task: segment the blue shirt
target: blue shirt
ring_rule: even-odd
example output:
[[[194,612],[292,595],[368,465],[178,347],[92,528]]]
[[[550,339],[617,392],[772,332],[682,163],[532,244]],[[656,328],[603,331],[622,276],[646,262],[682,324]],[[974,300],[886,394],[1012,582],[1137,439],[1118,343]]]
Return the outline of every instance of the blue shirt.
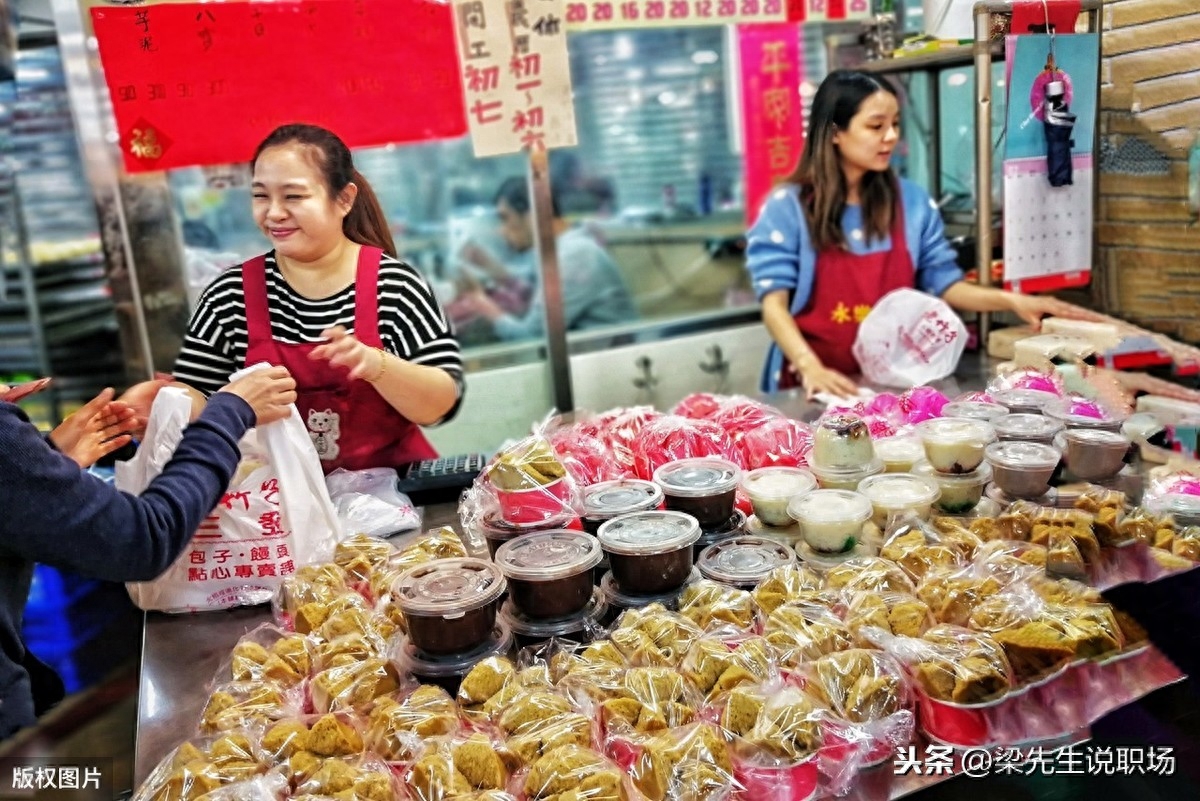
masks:
[[[816,256],[798,196],[799,186],[786,184],[773,190],[764,204],[757,220],[747,233],[747,267],[756,296],[760,301],[768,293],[784,290],[792,293],[790,311],[795,316],[808,304],[816,278]],[[956,253],[945,238],[943,222],[935,204],[925,190],[910,181],[900,179],[906,242],[914,267],[916,289],[939,296],[964,276],[956,262]],[[848,205],[843,213],[842,226],[851,254],[864,255],[892,249],[891,236],[867,242],[860,205]],[[771,344],[760,384],[763,391],[776,391],[784,359],[777,345]]]

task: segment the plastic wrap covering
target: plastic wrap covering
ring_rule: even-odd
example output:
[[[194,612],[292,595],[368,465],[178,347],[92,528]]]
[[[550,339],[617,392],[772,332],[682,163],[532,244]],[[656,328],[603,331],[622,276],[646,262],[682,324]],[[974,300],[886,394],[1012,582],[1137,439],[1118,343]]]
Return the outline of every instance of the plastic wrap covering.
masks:
[[[770,466],[781,466],[802,467],[807,466],[813,445],[813,432],[811,427],[804,422],[781,416],[775,416],[762,421],[760,425],[747,428],[735,442],[740,457],[739,461],[749,470]]]
[[[357,533],[380,537],[418,528],[421,524],[421,516],[408,497],[396,490],[397,472],[392,468],[374,468],[348,472],[340,468],[325,476],[331,499],[344,533]]]
[[[778,677],[778,669],[773,648],[765,638],[754,636],[742,637],[732,640],[708,636],[695,642],[689,650],[680,668],[682,675],[701,693],[711,700],[742,685],[763,683]]]
[[[636,406],[615,409],[598,416],[581,427],[582,431],[599,437],[607,445],[616,468],[624,475],[634,476],[635,466],[633,445],[644,426],[663,415],[649,406]]]
[[[680,595],[678,612],[704,630],[732,626],[738,629],[751,630],[757,627],[756,612],[752,593],[709,580],[702,580],[687,586]]]
[[[590,433],[582,423],[557,429],[550,434],[550,441],[561,462],[579,485],[584,486],[611,480],[633,477],[633,472],[622,468],[613,457],[609,446],[603,438],[594,433]]]
[[[896,636],[918,637],[936,624],[928,605],[913,594],[890,592],[860,592],[849,595],[844,616],[846,625],[860,646],[872,647],[878,639],[873,630]]]
[[[481,491],[474,498],[482,508],[474,510],[474,518],[485,518],[494,506],[502,520],[514,525],[530,525],[561,517],[565,514],[577,515],[582,507],[578,484],[568,472],[544,434],[539,432],[502,448],[495,454],[483,472],[476,480],[474,488]]]
[[[796,669],[806,662],[814,660],[831,653],[849,648],[852,640],[850,632],[842,621],[829,611],[818,606],[806,604],[784,604],[771,613],[765,622],[763,635],[776,651],[781,668]]]
[[[578,745],[566,745],[554,749],[539,758],[520,778],[520,786],[526,799],[532,801],[622,801],[630,796],[628,778],[618,765],[592,749]]]
[[[425,750],[425,744],[432,738],[456,735],[461,728],[458,706],[443,688],[422,684],[406,695],[399,693],[377,698],[366,718],[365,745],[388,762],[402,763],[415,761]]]
[[[824,573],[825,588],[851,592],[867,591],[874,592],[892,592],[911,593],[914,589],[913,583],[899,567],[888,560],[877,557],[858,557],[831,568]]]
[[[732,441],[723,428],[715,422],[704,420],[696,420],[668,414],[649,421],[640,430],[631,446],[636,477],[651,481],[657,469],[663,465],[680,459],[698,457],[718,457],[740,464],[740,456]]]
[[[780,606],[791,601],[809,599],[822,585],[821,579],[815,572],[803,565],[789,565],[775,568],[752,592],[755,603],[764,615],[768,615]]]
[[[716,727],[706,723],[700,723],[686,728],[663,732],[645,742],[638,750],[629,772],[637,789],[650,801],[705,801],[728,798],[731,790],[738,787],[734,779],[733,766],[726,742]]]
[[[476,793],[501,793],[508,787],[512,771],[517,765],[506,758],[501,741],[493,739],[482,731],[467,735],[441,738],[404,772],[404,784],[412,801],[438,801],[468,797]]]
[[[900,518],[894,517],[879,557],[896,562],[914,582],[920,582],[930,573],[955,572],[969,563],[980,541],[973,533],[955,521],[945,520],[940,525],[924,522],[911,514]]]
[[[247,784],[262,777],[269,765],[261,759],[253,744],[254,734],[243,730],[232,730],[220,736],[182,744],[159,763],[133,797],[134,801],[193,801],[225,787],[247,789],[247,799],[255,798]]]
[[[769,683],[765,685],[738,687],[718,702],[720,725],[732,740],[730,749],[735,779],[743,789],[742,798],[775,801],[809,798],[815,793],[819,779],[818,756],[823,745],[829,710],[810,694],[796,687]]]
[[[610,635],[611,643],[631,665],[664,666],[678,666],[694,641],[702,637],[703,631],[689,619],[666,609],[658,604],[652,604],[642,609],[631,609],[622,613]]]

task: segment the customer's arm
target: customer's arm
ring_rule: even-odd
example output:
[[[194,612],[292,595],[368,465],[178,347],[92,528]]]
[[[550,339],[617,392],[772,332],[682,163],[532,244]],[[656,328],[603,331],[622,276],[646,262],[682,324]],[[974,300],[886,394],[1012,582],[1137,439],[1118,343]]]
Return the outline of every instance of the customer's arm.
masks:
[[[5,510],[0,520],[0,552],[60,567],[90,577],[114,581],[136,581],[154,579],[176,559],[203,519],[218,503],[240,461],[239,440],[256,419],[263,423],[283,416],[294,398],[294,383],[283,368],[272,368],[257,376],[246,376],[215,395],[199,418],[189,425],[169,464],[139,497],[122,492],[80,469],[72,460],[50,448],[18,407],[0,403],[0,505]]]

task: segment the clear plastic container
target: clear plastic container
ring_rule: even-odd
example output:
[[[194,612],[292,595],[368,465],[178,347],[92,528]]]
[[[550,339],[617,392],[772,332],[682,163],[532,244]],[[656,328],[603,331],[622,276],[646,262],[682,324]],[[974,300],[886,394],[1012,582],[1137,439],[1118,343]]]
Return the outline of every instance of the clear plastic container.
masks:
[[[815,465],[810,466],[811,471],[817,479],[820,488],[842,490],[855,491],[860,483],[867,478],[884,472],[884,463],[877,458],[864,467],[854,468],[831,468]]]
[[[828,553],[817,551],[806,542],[801,542],[796,549],[797,556],[800,562],[818,572],[822,572],[838,566],[851,559],[876,556],[879,550],[878,545],[864,541],[860,541],[851,549],[841,553]]]
[[[679,597],[687,587],[702,579],[698,570],[693,568],[687,576],[683,585],[669,592],[649,595],[628,594],[621,589],[611,571],[607,573],[601,578],[600,588],[608,607],[605,623],[611,623],[626,609],[641,609],[651,604],[658,603],[671,610],[677,610]]]
[[[995,403],[1005,406],[1011,413],[1024,413],[1041,414],[1048,403],[1058,400],[1058,396],[1052,393],[1029,389],[995,390],[988,393]]]
[[[839,553],[853,549],[862,537],[863,526],[872,515],[872,504],[866,496],[853,491],[826,489],[820,489],[794,499],[789,503],[789,514],[800,524],[806,543],[816,551],[828,553]]]
[[[418,681],[443,687],[453,698],[457,693],[462,680],[480,661],[493,656],[511,656],[514,649],[514,633],[503,623],[499,621],[477,647],[465,653],[443,656],[437,656],[422,652],[409,638],[402,639],[395,655],[395,662],[401,671],[413,675]]]
[[[700,537],[693,545],[693,561],[699,558],[700,552],[706,547],[726,539],[746,533],[745,527],[747,522],[747,517],[744,512],[735,509],[734,515],[723,525],[713,529],[702,532]]]
[[[503,604],[499,612],[499,620],[513,633],[518,648],[528,647],[555,638],[571,640],[575,642],[588,642],[600,635],[608,612],[608,606],[603,592],[597,586],[583,609],[576,614],[564,619],[546,620],[532,618],[522,614],[514,605],[511,599]]]
[[[777,542],[763,538],[744,535],[724,540],[708,547],[701,552],[697,567],[704,578],[741,589],[752,589],[775,568],[795,563],[795,551]]]
[[[1110,431],[1114,433],[1121,433],[1123,423],[1128,419],[1128,414],[1091,401],[1082,401],[1072,398],[1061,398],[1045,405],[1044,414],[1059,421],[1068,428],[1096,429]],[[1102,418],[1079,412],[1078,406],[1084,404],[1097,407],[1102,413]]]
[[[438,560],[411,568],[400,576],[392,591],[393,600],[404,614],[408,628],[408,638],[416,648],[433,655],[460,654],[476,649],[486,642],[494,627],[500,600],[506,589],[506,581],[496,564],[480,559],[458,558]]]
[[[522,614],[534,619],[562,618],[578,614],[590,601],[593,589],[593,570],[601,561],[603,554],[597,538],[585,532],[562,530],[527,535],[505,543],[496,554],[495,561],[507,581],[511,601]]]
[[[1061,445],[1065,454],[1067,466],[1071,474],[1082,480],[1096,482],[1108,480],[1119,473],[1124,466],[1131,447],[1130,440],[1121,434],[1101,428],[1070,428],[1055,440]]]
[[[992,468],[985,462],[970,473],[958,475],[941,473],[935,470],[927,463],[921,463],[914,468],[914,474],[931,478],[938,484],[940,491],[939,497],[934,503],[935,509],[946,514],[957,515],[969,513],[978,505],[983,497],[985,488],[992,478]]]
[[[683,512],[652,510],[618,517],[603,523],[598,534],[599,543],[609,558],[610,569],[622,591],[634,595],[654,595],[674,591],[685,582],[693,564],[693,544],[702,536],[697,519]]]
[[[745,528],[746,534],[778,542],[794,550],[797,544],[803,541],[803,533],[798,523],[789,517],[790,525],[781,527],[766,526],[756,516],[752,515],[747,520]]]
[[[924,447],[920,439],[914,436],[899,435],[874,441],[875,455],[883,462],[885,471],[891,473],[909,473],[915,465],[925,459]]]
[[[928,462],[936,471],[949,474],[963,474],[973,472],[983,461],[985,447],[997,438],[993,425],[982,421],[958,418],[936,418],[924,421],[917,425],[917,432],[922,440]]]
[[[1053,444],[1055,436],[1063,431],[1064,427],[1063,423],[1051,417],[1039,414],[1021,413],[1012,413],[991,421],[999,441],[1023,441]]]
[[[890,515],[912,512],[922,519],[927,519],[931,513],[933,503],[940,495],[939,485],[931,478],[909,474],[893,474],[885,473],[865,479],[859,484],[858,492],[869,499],[873,508],[872,522],[881,529],[885,529]]]
[[[811,463],[825,468],[860,469],[869,464],[876,458],[868,427],[862,419],[855,415],[840,414],[827,416],[819,420],[815,431]]]
[[[979,401],[957,401],[946,404],[942,409],[940,416],[944,417],[970,419],[991,422],[1000,417],[1009,414],[1009,409],[997,403],[990,403]]]
[[[638,479],[620,479],[602,482],[586,487],[583,492],[583,500],[584,510],[582,520],[584,530],[594,535],[598,532],[600,525],[605,521],[624,514],[659,508],[663,501],[663,491],[655,482]]]
[[[808,492],[816,488],[817,480],[809,471],[799,468],[780,466],[771,466],[749,471],[743,475],[741,487],[751,502],[755,514],[764,524],[772,526],[787,526],[793,522],[787,512],[787,505],[791,498]]]
[[[1200,525],[1200,496],[1183,493],[1169,493],[1151,499],[1146,505],[1147,510],[1154,514],[1163,515],[1169,514],[1173,517],[1178,527]]]
[[[654,481],[662,488],[667,509],[689,514],[696,518],[702,528],[711,528],[719,525],[730,518],[733,512],[737,485],[741,475],[740,467],[724,458],[698,457],[673,461],[658,468],[654,474]]]
[[[1005,441],[990,444],[985,451],[985,457],[992,470],[994,483],[1010,498],[1031,500],[1040,498],[1048,492],[1051,479],[1058,467],[1062,457],[1061,453],[1055,446],[1035,442]]]
[[[478,525],[478,531],[486,541],[489,554],[493,559],[501,546],[510,540],[520,536],[543,531],[560,530],[570,528],[578,520],[572,513],[564,513],[545,520],[529,524],[518,525],[507,522],[497,513],[491,513],[482,519]]]

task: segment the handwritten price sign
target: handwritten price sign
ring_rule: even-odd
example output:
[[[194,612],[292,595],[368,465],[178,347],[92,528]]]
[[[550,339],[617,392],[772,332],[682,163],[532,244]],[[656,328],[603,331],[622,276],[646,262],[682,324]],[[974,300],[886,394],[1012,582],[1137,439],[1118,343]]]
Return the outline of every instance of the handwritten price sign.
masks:
[[[785,0],[617,0],[587,0],[580,2],[567,1],[566,22],[570,30],[595,30],[625,28],[723,25],[733,23],[775,22],[786,20],[787,9]]]

